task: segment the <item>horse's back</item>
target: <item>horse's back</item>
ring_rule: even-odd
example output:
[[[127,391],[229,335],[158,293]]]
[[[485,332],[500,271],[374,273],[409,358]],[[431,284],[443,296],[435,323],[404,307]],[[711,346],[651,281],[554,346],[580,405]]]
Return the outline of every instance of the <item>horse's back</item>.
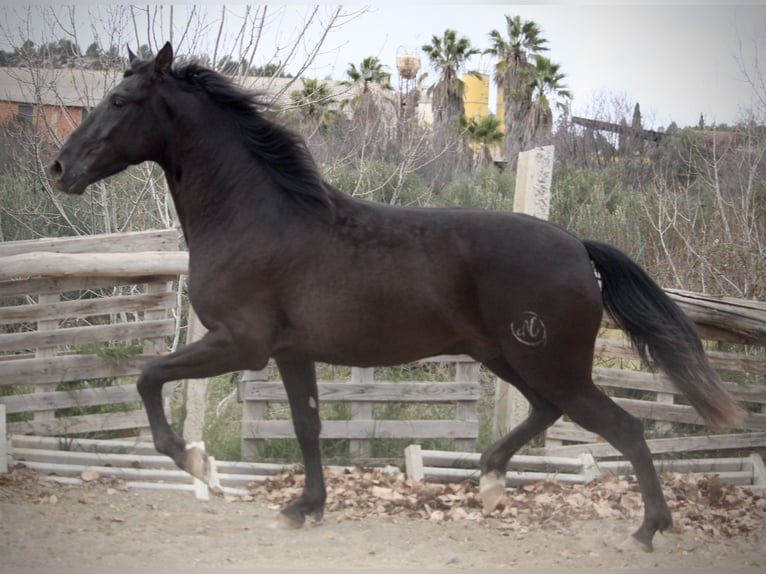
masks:
[[[361,288],[358,297],[386,303],[378,313],[381,321],[414,326],[424,344],[442,333],[444,342],[465,347],[465,352],[479,348],[488,352],[501,352],[505,346],[527,352],[538,345],[536,326],[546,330],[546,346],[580,345],[590,337],[590,348],[601,318],[602,308],[600,292],[585,248],[579,239],[557,226],[535,218],[519,214],[459,209],[401,209],[365,205],[367,211],[355,220],[355,229],[365,229],[365,236],[354,242],[354,258],[366,264],[354,269],[355,279],[349,279],[349,286]]]

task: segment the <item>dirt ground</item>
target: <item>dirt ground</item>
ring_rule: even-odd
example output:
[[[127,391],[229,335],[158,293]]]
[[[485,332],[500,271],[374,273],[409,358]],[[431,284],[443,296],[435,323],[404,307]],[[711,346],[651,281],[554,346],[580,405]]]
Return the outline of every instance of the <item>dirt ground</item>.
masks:
[[[766,566],[766,500],[759,494],[745,498],[738,515],[746,521],[728,529],[716,524],[716,510],[674,508],[678,532],[655,536],[655,553],[641,551],[628,536],[640,524],[640,512],[597,517],[585,512],[562,512],[562,505],[585,507],[582,500],[595,500],[600,496],[590,491],[543,486],[520,493],[501,516],[483,517],[463,501],[449,511],[435,511],[432,507],[391,514],[384,505],[366,507],[365,512],[348,512],[341,508],[358,503],[329,504],[323,523],[292,531],[274,528],[281,486],[261,487],[248,497],[212,497],[208,502],[197,501],[190,492],[130,489],[118,483],[98,480],[77,486],[65,486],[42,480],[32,472],[17,470],[0,477],[0,556],[7,569],[48,568],[175,568],[204,567],[218,570],[256,567],[328,569],[346,568],[445,569],[471,570],[515,567],[566,568],[747,568],[763,571]],[[441,500],[465,499],[465,489],[438,487]],[[373,493],[380,500],[402,498],[380,482]],[[329,481],[330,494],[340,500],[337,482]],[[627,487],[619,484],[611,486],[613,493]],[[635,494],[619,494],[620,501]],[[722,492],[733,501],[735,495]],[[375,498],[364,494],[362,500]]]

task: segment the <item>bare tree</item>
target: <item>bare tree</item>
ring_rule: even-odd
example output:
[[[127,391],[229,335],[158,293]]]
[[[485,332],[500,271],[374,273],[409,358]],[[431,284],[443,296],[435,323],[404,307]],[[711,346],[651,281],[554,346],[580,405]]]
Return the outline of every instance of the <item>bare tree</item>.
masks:
[[[72,130],[81,120],[79,105],[86,111],[96,105],[121,77],[126,60],[115,56],[116,46],[132,45],[138,53],[150,55],[167,40],[173,42],[180,59],[200,59],[214,65],[228,61],[238,62],[234,76],[241,82],[255,64],[274,73],[258,84],[258,89],[267,94],[275,107],[285,96],[298,76],[310,66],[329,36],[364,11],[318,6],[301,8],[260,6],[224,7],[214,12],[206,6],[108,5],[101,7],[30,6],[22,10],[3,9],[0,25],[0,36],[6,45],[18,46],[19,67],[10,70],[37,111],[34,118],[37,128],[25,134],[16,163],[31,179],[47,199],[46,218],[54,217],[61,225],[58,234],[67,235],[117,231],[150,227],[178,226],[164,180],[153,166],[143,165],[95,186],[87,192],[87,201],[70,202],[52,190],[45,171],[53,149],[59,146],[63,135],[56,126],[62,116]],[[15,213],[13,206],[3,206],[6,216],[26,221],[34,220],[35,214]],[[104,56],[98,67],[103,70],[95,75],[92,60],[97,53]],[[296,75],[277,84],[276,78],[284,76],[287,69]],[[263,42],[267,34],[279,41]],[[40,46],[51,46],[50,50],[31,49]],[[90,49],[83,52],[79,47],[84,45]]]

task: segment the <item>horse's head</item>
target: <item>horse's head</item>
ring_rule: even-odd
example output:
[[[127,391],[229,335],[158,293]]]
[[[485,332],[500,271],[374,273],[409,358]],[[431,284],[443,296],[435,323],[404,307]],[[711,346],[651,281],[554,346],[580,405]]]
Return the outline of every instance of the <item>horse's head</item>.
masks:
[[[170,111],[164,103],[161,86],[167,83],[173,57],[172,46],[167,42],[153,60],[144,61],[138,58],[129,50],[130,66],[121,82],[115,86],[70,136],[60,150],[49,169],[55,187],[67,193],[82,194],[88,185],[121,171],[130,165],[160,158],[167,141],[163,129]]]

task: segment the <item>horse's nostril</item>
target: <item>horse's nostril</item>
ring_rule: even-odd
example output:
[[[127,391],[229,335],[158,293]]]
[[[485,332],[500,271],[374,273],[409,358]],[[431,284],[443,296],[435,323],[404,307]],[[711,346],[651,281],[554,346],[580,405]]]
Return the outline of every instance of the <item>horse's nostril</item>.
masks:
[[[64,169],[63,165],[59,160],[55,160],[50,166],[49,169],[51,176],[57,179],[63,175]]]

